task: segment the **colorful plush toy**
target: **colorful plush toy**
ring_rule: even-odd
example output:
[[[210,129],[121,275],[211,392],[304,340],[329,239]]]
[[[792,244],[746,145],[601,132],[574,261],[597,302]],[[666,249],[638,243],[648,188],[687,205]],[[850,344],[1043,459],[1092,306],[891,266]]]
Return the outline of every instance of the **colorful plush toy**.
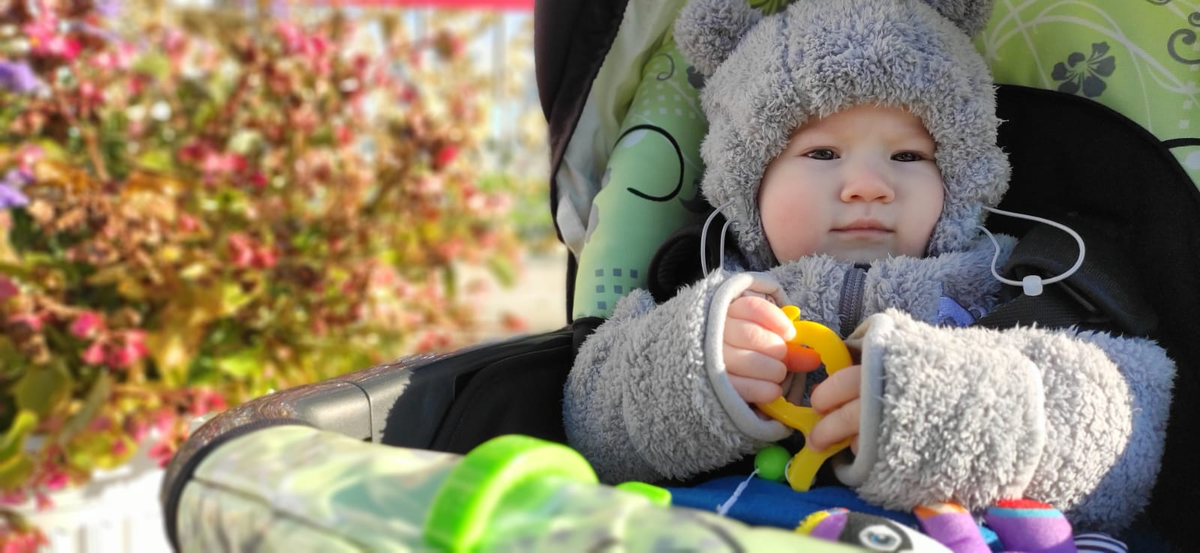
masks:
[[[938,503],[919,507],[914,510],[922,532],[882,516],[849,511],[843,508],[828,509],[816,512],[805,518],[795,530],[801,534],[861,546],[873,551],[923,553],[927,552],[990,553],[994,551],[1034,553],[1075,553],[1084,549],[1077,548],[1071,526],[1062,512],[1044,503],[1026,499],[1003,501],[988,509],[983,516],[986,525],[981,527],[972,514],[956,503]]]
[[[796,531],[802,534],[837,542],[857,545],[871,551],[891,553],[949,553],[951,550],[929,537],[901,524],[880,516],[854,512],[841,508],[835,508],[814,513],[803,520]]]

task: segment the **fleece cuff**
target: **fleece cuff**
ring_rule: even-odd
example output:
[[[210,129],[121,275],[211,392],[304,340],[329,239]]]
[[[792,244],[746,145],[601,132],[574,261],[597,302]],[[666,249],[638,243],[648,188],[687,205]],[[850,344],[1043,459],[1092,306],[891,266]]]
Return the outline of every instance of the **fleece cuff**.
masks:
[[[739,273],[732,276],[718,288],[712,297],[708,313],[708,324],[704,342],[705,356],[709,378],[716,396],[738,429],[754,439],[771,442],[784,439],[794,431],[778,421],[761,419],[738,394],[729,379],[723,357],[724,325],[730,303],[747,292],[768,295],[780,306],[789,304],[788,297],[774,277],[765,273]]]
[[[839,478],[856,487],[863,498],[901,511],[937,501],[955,501],[972,510],[983,508],[1001,499],[1022,496],[1038,467],[1046,442],[1045,401],[1039,369],[1017,349],[1002,343],[997,332],[985,329],[937,327],[917,321],[902,312],[891,310],[870,317],[853,336],[861,341],[863,369],[862,408],[858,457],[836,469]]]

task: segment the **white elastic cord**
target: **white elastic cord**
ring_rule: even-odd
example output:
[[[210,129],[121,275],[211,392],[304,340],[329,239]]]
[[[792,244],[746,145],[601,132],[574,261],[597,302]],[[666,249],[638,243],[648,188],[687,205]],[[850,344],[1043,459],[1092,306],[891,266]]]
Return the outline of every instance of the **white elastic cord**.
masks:
[[[1042,293],[1044,285],[1058,282],[1070,277],[1082,266],[1086,252],[1085,243],[1079,234],[1067,226],[1057,222],[1035,216],[1006,211],[986,206],[982,206],[984,209],[997,214],[1039,222],[1055,227],[1071,235],[1077,242],[1079,249],[1078,257],[1074,265],[1062,274],[1044,280],[1036,275],[1027,275],[1021,282],[1000,276],[997,269],[997,263],[1000,252],[999,244],[991,233],[983,226],[978,227],[987,235],[994,245],[995,251],[991,265],[992,275],[999,281],[1005,284],[1022,287],[1025,294],[1029,296],[1037,296]]]
[[[724,209],[730,206],[734,200],[730,200],[717,208],[707,219],[702,229],[700,249],[700,258],[703,274],[707,276],[709,272],[707,267],[706,256],[707,232],[710,225],[717,215]],[[727,221],[721,230],[720,250],[719,254],[720,266],[723,266],[723,261],[725,242],[725,234],[732,221]]]
[[[717,507],[716,513],[721,516],[726,516],[728,512],[739,499],[750,482],[754,477],[758,475],[759,471],[757,467],[744,481],[740,483],[733,493],[731,497],[723,503]]]

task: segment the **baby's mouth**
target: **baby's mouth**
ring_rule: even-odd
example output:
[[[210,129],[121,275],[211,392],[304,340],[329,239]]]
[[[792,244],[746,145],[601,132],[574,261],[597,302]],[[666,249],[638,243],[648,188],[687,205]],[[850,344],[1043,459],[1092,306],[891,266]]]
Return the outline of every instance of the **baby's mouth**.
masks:
[[[837,233],[871,235],[892,233],[892,231],[880,222],[872,219],[860,219],[854,221],[847,225],[833,229],[833,232]]]

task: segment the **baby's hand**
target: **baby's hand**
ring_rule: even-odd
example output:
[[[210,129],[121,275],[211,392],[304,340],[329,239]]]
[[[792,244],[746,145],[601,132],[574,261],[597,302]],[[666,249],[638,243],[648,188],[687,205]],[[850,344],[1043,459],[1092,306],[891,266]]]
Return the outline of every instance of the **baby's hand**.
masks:
[[[731,383],[741,398],[749,403],[763,403],[771,401],[782,395],[781,385],[788,372],[788,350],[786,341],[795,337],[795,327],[779,308],[769,300],[759,295],[744,295],[731,302],[727,312],[723,337],[723,355],[727,373]]]
[[[860,416],[860,397],[861,365],[852,365],[844,368],[831,375],[811,393],[811,406],[820,414],[824,416],[815,426],[807,437],[809,445],[817,450],[822,450],[847,438],[852,438],[850,447],[853,452],[857,453]]]

